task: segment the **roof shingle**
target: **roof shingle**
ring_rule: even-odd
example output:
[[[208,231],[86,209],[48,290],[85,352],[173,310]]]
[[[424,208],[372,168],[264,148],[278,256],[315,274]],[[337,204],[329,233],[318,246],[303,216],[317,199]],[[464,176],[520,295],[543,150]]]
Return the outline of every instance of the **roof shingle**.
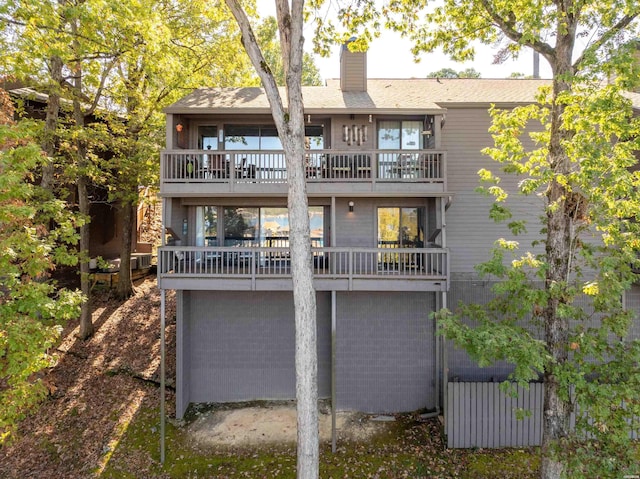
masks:
[[[491,104],[518,104],[534,102],[536,93],[541,86],[550,85],[550,80],[498,79],[368,79],[368,92],[341,92],[339,80],[328,80],[326,86],[302,87],[306,113],[382,113],[415,112],[426,113],[456,106],[487,106]],[[269,113],[270,109],[267,98],[262,88],[250,87],[246,88],[204,88],[198,89],[165,109],[166,113],[228,113],[230,109],[245,113]]]

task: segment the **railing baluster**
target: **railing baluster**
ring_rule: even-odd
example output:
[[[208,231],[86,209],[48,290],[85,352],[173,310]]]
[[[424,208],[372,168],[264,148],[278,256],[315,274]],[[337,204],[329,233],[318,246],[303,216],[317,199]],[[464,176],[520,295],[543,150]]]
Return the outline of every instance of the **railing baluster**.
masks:
[[[335,150],[309,150],[304,159],[307,179],[312,182],[326,181],[331,182],[417,182],[444,183],[446,174],[446,152],[430,150]],[[283,183],[287,180],[286,162],[282,151],[235,150],[231,151],[213,150],[166,150],[161,153],[161,181],[171,183],[239,183],[243,182],[268,183]]]
[[[447,250],[436,248],[366,248],[312,247],[312,256],[314,275],[348,279],[350,284],[355,278],[375,278],[397,279],[408,278],[413,279],[422,278],[427,280],[448,279],[449,257]],[[281,246],[268,248],[206,247],[188,247],[166,246],[159,249],[159,274],[163,277],[179,276],[184,277],[232,277],[241,276],[255,279],[264,276],[287,277],[291,275],[289,249]]]

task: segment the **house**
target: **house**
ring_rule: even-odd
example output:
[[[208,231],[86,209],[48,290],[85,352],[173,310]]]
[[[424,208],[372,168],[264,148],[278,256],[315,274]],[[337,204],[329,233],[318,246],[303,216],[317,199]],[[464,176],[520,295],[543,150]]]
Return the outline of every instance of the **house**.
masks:
[[[110,262],[110,271],[118,271],[123,229],[123,217],[124,213],[119,200],[110,200],[107,185],[92,184],[89,188],[90,203],[90,234],[89,255],[92,259],[91,266],[93,270],[99,266],[96,259],[99,257]],[[10,82],[5,79],[0,79],[0,84],[8,93],[18,108],[16,114],[16,120],[22,117],[44,121],[46,117],[48,95],[20,82]],[[138,214],[132,213],[134,220],[132,231],[132,269],[148,270],[151,262],[151,244],[140,242],[140,227],[144,219],[141,210],[146,204],[138,207]],[[68,99],[62,99],[61,117],[65,119],[70,118],[72,105]],[[72,204],[77,202],[77,189],[68,184],[68,201]],[[102,121],[98,116],[90,115],[88,119],[89,123]],[[113,153],[102,151],[101,155],[105,158]],[[149,196],[147,188],[141,195],[142,200],[144,195]],[[109,282],[113,279],[110,274],[105,274]]]
[[[481,369],[464,354],[438,338],[430,313],[460,300],[481,300],[489,295],[491,283],[477,278],[473,265],[486,260],[494,240],[511,236],[506,227],[488,220],[489,201],[476,193],[478,169],[493,165],[480,151],[491,144],[489,105],[508,108],[533,102],[538,89],[549,80],[427,79],[366,79],[366,54],[342,50],[340,80],[329,80],[325,86],[304,87],[307,149],[305,156],[317,303],[319,396],[335,398],[336,408],[378,413],[440,408],[446,379],[488,381],[505,379],[510,370],[507,364]],[[177,291],[177,418],[182,417],[190,403],[294,398],[294,320],[288,252],[287,191],[285,162],[266,96],[260,88],[198,89],[167,108],[166,150],[161,155],[161,193],[167,240],[159,255],[159,285],[164,290]],[[536,217],[539,206],[535,198],[520,198],[519,209]],[[640,289],[635,288],[627,298],[638,306]],[[518,240],[528,245],[530,238],[523,234]]]

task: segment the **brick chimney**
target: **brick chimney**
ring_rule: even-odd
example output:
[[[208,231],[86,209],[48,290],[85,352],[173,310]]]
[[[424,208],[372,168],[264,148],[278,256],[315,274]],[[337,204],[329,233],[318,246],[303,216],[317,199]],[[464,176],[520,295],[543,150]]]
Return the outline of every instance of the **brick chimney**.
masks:
[[[356,91],[363,92],[367,91],[367,59],[366,52],[351,52],[348,47],[348,43],[342,46],[340,57],[340,87],[342,91]],[[356,40],[353,37],[350,41]]]

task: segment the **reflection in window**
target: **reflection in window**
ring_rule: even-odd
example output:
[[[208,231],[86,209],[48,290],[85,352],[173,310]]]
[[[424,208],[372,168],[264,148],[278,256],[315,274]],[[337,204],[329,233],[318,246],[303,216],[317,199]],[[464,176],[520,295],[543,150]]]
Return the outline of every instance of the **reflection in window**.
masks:
[[[216,126],[198,126],[198,148],[203,149],[218,150],[218,134]]]
[[[289,235],[290,231],[289,227],[288,208],[278,207],[274,208],[260,208],[260,244],[266,247],[289,247]],[[311,242],[313,247],[322,247],[324,244],[324,209],[320,206],[309,206],[310,230]]]
[[[225,150],[282,150],[283,148],[275,126],[245,125],[227,125],[225,128]],[[323,127],[320,125],[307,125],[305,128],[305,146],[309,149],[324,149],[324,144]]]
[[[241,246],[248,247],[255,246],[256,236],[258,225],[258,208],[236,208],[224,207],[224,246]]]
[[[305,148],[312,150],[319,150],[324,149],[324,143],[323,126],[319,125],[306,125],[305,128]]]
[[[218,220],[216,207],[208,206],[199,206],[196,211],[196,246],[218,246],[217,236]]]
[[[383,120],[378,122],[378,149],[422,149],[421,137],[422,123],[418,121]]]
[[[238,246],[251,247],[259,245],[265,247],[289,247],[289,224],[288,211],[286,207],[255,208],[237,207],[225,207],[223,210],[224,246]],[[217,238],[218,223],[218,208],[213,206],[199,206],[196,210],[196,246],[215,246],[220,245]],[[311,242],[313,247],[324,247],[324,206],[310,206],[309,211],[311,234]]]
[[[225,150],[281,150],[282,146],[277,134],[277,129],[274,127],[249,125],[227,125],[225,128]]]
[[[383,208],[378,208],[378,243],[379,247],[398,248],[422,248],[424,245],[424,221],[426,211],[424,207],[399,208],[397,207],[387,207]]]

